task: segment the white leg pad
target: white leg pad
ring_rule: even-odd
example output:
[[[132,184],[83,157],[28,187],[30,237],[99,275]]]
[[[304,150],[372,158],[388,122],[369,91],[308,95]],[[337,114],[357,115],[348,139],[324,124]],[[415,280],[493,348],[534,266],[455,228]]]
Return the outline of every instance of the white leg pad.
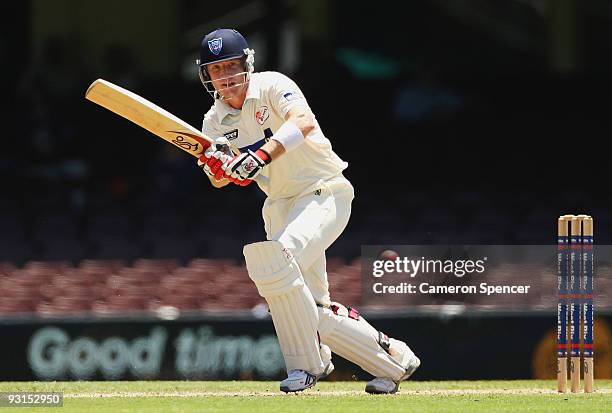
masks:
[[[331,349],[326,345],[322,343],[320,343],[320,352],[321,356],[324,366],[326,366],[330,363],[332,362],[332,356]]]
[[[383,378],[389,378],[397,382],[405,375],[406,369],[402,366],[401,361],[391,356],[381,345],[379,341],[379,332],[370,325],[363,317],[359,316],[357,320],[348,316],[348,312],[345,307],[337,303],[332,304],[341,307],[335,312],[328,308],[319,308],[319,332],[322,343],[328,345],[334,353],[358,365],[364,370],[376,377]]]
[[[295,369],[304,370],[315,375],[322,374],[324,366],[320,353],[319,342],[317,334],[318,321],[318,312],[313,296],[305,284],[304,279],[297,263],[289,251],[279,241],[266,241],[246,245],[243,250],[249,275],[257,287],[259,293],[267,301],[288,371]]]

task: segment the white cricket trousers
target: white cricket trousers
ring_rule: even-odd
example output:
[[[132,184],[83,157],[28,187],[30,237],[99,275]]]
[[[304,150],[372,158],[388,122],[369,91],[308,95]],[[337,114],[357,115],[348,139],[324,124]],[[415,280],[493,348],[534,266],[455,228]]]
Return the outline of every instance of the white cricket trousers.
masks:
[[[354,197],[354,189],[348,180],[344,176],[340,175],[327,181],[310,191],[291,198],[285,198],[273,200],[266,199],[262,212],[268,240],[279,241],[292,252],[303,274],[305,281],[317,303],[328,306],[330,302],[329,287],[326,268],[325,251],[339,236],[347,225],[351,211],[351,203]]]
[[[381,338],[386,336],[375,329],[361,317],[354,319],[347,315],[341,315],[328,308],[331,304],[326,269],[325,251],[339,236],[346,227],[351,211],[351,203],[354,197],[354,191],[350,182],[341,175],[324,183],[319,187],[293,198],[273,200],[266,200],[263,210],[264,221],[268,240],[278,241],[291,251],[299,267],[316,303],[326,307],[318,309],[318,331],[321,343],[329,347],[335,353],[359,366],[376,377],[386,377],[398,382],[406,375],[403,359],[413,353],[409,350],[400,352],[396,358],[390,354],[394,343],[406,344],[390,338],[391,347],[388,351],[382,348]],[[328,353],[321,348],[321,357]],[[330,354],[322,363],[327,364]]]

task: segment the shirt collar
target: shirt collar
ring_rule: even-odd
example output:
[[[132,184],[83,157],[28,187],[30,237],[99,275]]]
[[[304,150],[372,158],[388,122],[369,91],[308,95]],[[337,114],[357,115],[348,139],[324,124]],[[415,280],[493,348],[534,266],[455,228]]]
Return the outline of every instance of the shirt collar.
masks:
[[[235,115],[239,114],[242,110],[233,108],[228,104],[224,101],[220,99],[215,99],[215,107],[217,114],[219,123],[221,123],[227,115]],[[249,84],[246,96],[243,108],[249,99],[260,99],[261,95],[260,86],[257,77],[253,72],[250,76]]]

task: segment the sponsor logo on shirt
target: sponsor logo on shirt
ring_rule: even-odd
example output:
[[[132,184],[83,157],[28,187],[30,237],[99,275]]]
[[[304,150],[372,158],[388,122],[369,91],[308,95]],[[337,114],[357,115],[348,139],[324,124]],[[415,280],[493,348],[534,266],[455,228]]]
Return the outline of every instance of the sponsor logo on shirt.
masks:
[[[292,101],[298,99],[302,98],[301,97],[298,93],[292,90],[288,90],[284,92],[283,93],[282,97],[288,101]]]
[[[257,122],[262,126],[269,117],[269,110],[267,106],[261,106],[255,115]]]
[[[238,129],[234,129],[234,130],[227,132],[224,133],[224,137],[230,141],[238,138]]]

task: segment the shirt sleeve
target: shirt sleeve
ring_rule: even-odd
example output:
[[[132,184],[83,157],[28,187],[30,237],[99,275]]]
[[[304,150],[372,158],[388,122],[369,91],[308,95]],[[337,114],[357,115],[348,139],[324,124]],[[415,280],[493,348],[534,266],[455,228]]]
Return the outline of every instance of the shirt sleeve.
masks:
[[[212,109],[204,115],[204,117],[201,130],[203,134],[214,140],[218,137],[223,136],[217,127],[216,116]]]
[[[269,100],[281,117],[284,118],[291,108],[299,106],[309,106],[302,92],[294,81],[279,72],[275,77],[275,81],[271,84],[269,92]]]

